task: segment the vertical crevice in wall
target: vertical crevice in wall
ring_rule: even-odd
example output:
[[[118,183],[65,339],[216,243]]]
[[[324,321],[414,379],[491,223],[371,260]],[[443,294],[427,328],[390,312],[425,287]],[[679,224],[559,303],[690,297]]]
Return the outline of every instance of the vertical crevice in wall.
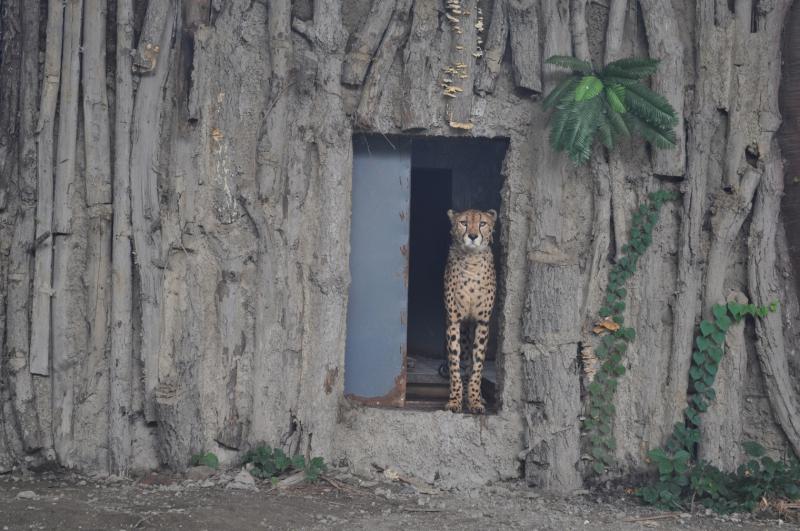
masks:
[[[785,22],[783,33],[783,63],[780,93],[780,109],[783,120],[778,135],[785,162],[784,179],[784,194],[781,204],[782,218],[786,231],[797,291],[800,296],[800,1],[795,1]]]

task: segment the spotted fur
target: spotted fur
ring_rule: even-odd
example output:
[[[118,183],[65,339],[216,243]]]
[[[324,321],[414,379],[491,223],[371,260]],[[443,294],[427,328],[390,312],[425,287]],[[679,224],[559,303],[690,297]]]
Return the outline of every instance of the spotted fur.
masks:
[[[481,395],[481,377],[488,341],[490,321],[496,295],[496,281],[493,254],[490,246],[497,213],[493,210],[486,211],[472,210],[457,212],[449,211],[452,241],[449,252],[444,279],[444,294],[447,322],[447,342],[450,379],[450,393],[446,409],[455,412],[461,412],[463,401],[463,386],[461,378],[459,363],[462,352],[466,355],[471,342],[472,366],[467,389],[467,408],[474,413],[481,413],[485,411]]]

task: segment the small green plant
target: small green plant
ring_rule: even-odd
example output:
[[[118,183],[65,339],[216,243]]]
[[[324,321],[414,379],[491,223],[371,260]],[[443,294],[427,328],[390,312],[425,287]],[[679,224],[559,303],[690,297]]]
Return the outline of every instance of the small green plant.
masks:
[[[679,123],[676,112],[665,98],[646,87],[640,81],[655,73],[659,61],[651,59],[626,58],[610,63],[598,71],[588,62],[569,56],[552,56],[545,62],[572,70],[572,74],[566,77],[543,99],[544,109],[556,108],[551,121],[550,142],[555,151],[566,151],[575,163],[582,164],[589,160],[596,137],[610,150],[614,147],[619,138],[630,137],[632,132],[636,132],[657,148],[673,148],[676,142],[674,127]]]
[[[600,317],[612,319],[615,330],[602,338],[593,353],[602,363],[588,389],[589,395],[589,409],[583,423],[584,432],[589,438],[591,445],[591,454],[594,460],[593,468],[598,474],[603,472],[606,466],[613,463],[613,452],[616,446],[612,433],[612,422],[615,412],[613,399],[618,383],[618,378],[626,372],[622,361],[629,344],[636,338],[635,330],[631,327],[625,327],[623,313],[625,309],[626,282],[635,273],[638,261],[652,242],[652,232],[658,220],[662,205],[666,202],[678,198],[677,193],[666,190],[650,193],[648,203],[640,205],[633,215],[629,243],[622,247],[623,256],[619,259],[610,272],[604,304],[599,311]]]
[[[314,457],[306,464],[305,468],[306,479],[309,481],[314,482],[318,480],[322,473],[326,471],[326,466],[322,457]]]
[[[260,446],[246,453],[243,463],[253,463],[250,473],[255,477],[263,479],[269,479],[273,484],[277,484],[279,477],[293,471],[304,471],[306,480],[312,482],[317,481],[327,468],[322,457],[315,457],[306,462],[305,456],[297,455],[290,458],[279,448],[273,449],[268,446]]]
[[[212,452],[205,452],[207,453],[195,454],[191,456],[191,460],[192,466],[207,466],[213,469],[217,469],[219,465],[219,461],[217,456]]]
[[[686,509],[688,504],[697,503],[720,513],[753,510],[762,498],[768,497],[796,499],[800,497],[800,463],[795,459],[785,462],[778,462],[765,455],[765,449],[755,442],[743,442],[743,449],[751,459],[734,472],[724,472],[704,461],[692,463],[692,455],[699,441],[702,415],[716,396],[713,386],[724,351],[725,336],[731,325],[747,316],[764,318],[769,312],[777,311],[778,304],[777,300],[766,306],[731,302],[726,305],[713,305],[711,320],[702,320],[691,361],[688,404],[684,412],[685,422],[676,424],[664,448],[653,449],[647,455],[657,467],[659,476],[653,484],[641,488],[636,492],[646,503],[669,509]]]
[[[659,448],[650,452],[651,461],[658,466],[659,480],[638,490],[638,494],[645,503],[672,510],[687,510],[693,502],[722,514],[734,512],[753,511],[762,500],[789,499],[800,499],[800,463],[795,457],[784,461],[776,461],[766,455],[763,447],[756,442],[745,442],[742,446],[749,459],[746,463],[739,466],[735,472],[724,472],[707,462],[690,463],[690,453],[681,449],[672,455]]]

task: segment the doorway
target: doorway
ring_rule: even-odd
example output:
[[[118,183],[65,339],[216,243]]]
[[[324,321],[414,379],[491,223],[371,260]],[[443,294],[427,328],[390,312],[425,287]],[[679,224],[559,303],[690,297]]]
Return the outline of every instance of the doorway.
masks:
[[[487,209],[501,210],[502,164],[508,144],[507,139],[421,137],[356,134],[353,140],[353,213],[351,235],[351,287],[348,311],[345,392],[349,398],[369,405],[439,409],[447,399],[449,382],[446,361],[445,334],[445,313],[442,294],[444,270],[450,243],[450,224],[446,210]],[[497,302],[490,329],[490,339],[484,371],[483,392],[488,411],[496,410],[497,382],[496,374],[497,316],[501,302]],[[499,220],[496,229],[494,251],[497,270],[501,271],[502,255],[497,235],[503,220]]]

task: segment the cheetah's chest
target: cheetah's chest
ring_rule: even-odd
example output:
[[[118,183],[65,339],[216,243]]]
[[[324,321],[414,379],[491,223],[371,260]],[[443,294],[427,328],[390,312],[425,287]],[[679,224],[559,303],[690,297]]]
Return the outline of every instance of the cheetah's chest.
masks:
[[[496,284],[492,253],[469,254],[465,255],[451,251],[448,261],[445,278],[445,300],[448,313],[457,315],[463,318],[482,320],[490,313],[494,302],[495,286]]]

